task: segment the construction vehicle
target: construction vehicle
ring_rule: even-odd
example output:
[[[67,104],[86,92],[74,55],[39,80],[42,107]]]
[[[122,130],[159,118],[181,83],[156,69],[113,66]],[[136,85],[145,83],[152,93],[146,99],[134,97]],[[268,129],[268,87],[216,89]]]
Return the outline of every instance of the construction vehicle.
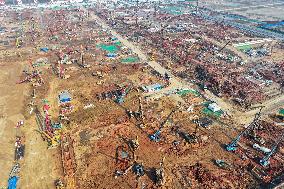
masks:
[[[116,103],[122,104],[124,101],[125,96],[131,91],[133,87],[132,86],[128,86],[130,87],[127,87],[123,90],[122,91],[121,95],[118,95],[115,100]]]
[[[157,57],[156,56],[157,53],[152,51],[151,53],[150,51],[150,56],[149,61],[156,61]]]
[[[240,133],[239,134],[235,139],[231,141],[232,142],[226,145],[226,150],[229,151],[236,151],[238,146],[238,143],[243,135],[249,130],[251,129],[252,125],[251,123],[247,128]]]
[[[135,137],[137,138],[129,140],[128,143],[129,147],[133,150],[131,151],[136,151],[139,147],[139,145],[138,136]]]
[[[9,177],[12,177],[18,175],[20,171],[20,164],[19,163],[15,163],[15,164],[12,168],[10,172]]]
[[[265,167],[269,165],[270,163],[270,159],[272,155],[276,152],[278,146],[284,137],[284,132],[282,135],[277,141],[274,145],[269,153],[267,153],[267,155],[262,158],[259,162],[263,167]]]
[[[21,47],[23,43],[21,39],[19,38],[17,38],[16,41],[16,47],[19,48]]]
[[[144,127],[144,114],[142,104],[142,99],[143,98],[139,97],[139,108],[138,112],[140,112],[140,118],[139,116],[140,122],[141,120],[140,126],[143,125]]]
[[[84,55],[83,46],[81,46],[81,56],[80,57],[81,61],[76,60],[76,64],[77,63],[79,67],[84,68],[90,68],[90,65],[85,63]]]
[[[60,143],[60,134],[56,132],[55,133],[53,137],[46,133],[47,132],[37,130],[42,136],[43,139],[47,140],[48,144],[48,148],[51,149],[49,148],[54,148],[58,146]]]
[[[229,170],[230,168],[231,170],[231,165],[225,162],[224,160],[217,159],[213,161],[215,162],[214,163],[219,167],[223,169]]]
[[[36,98],[36,94],[35,89],[33,89],[32,93],[31,97],[32,95],[32,98]]]
[[[259,112],[255,114],[254,120],[249,124],[247,128],[240,133],[239,133],[235,139],[230,142],[232,143],[227,144],[225,148],[226,148],[227,151],[236,151],[238,146],[238,143],[243,135],[247,133],[247,132],[253,128],[254,131],[257,120],[258,121],[261,116],[261,112],[263,108],[263,106],[262,106]]]
[[[144,167],[142,163],[134,162],[133,166],[132,167],[132,171],[138,176],[136,177],[140,177],[144,175],[145,174]]]
[[[178,133],[186,142],[190,144],[197,143],[198,143],[198,141],[197,137],[195,133],[191,134],[189,134],[183,131],[178,131]]]
[[[251,171],[254,176],[261,181],[265,182],[263,183],[267,183],[271,182],[271,178],[272,180],[271,176],[270,176],[265,172],[261,169],[259,167],[255,166]]]
[[[159,129],[154,132],[154,134],[149,135],[149,137],[151,141],[159,142],[161,139],[160,134],[161,136],[161,130],[162,130],[164,126],[170,118],[172,115],[176,110],[177,109],[173,109],[170,113],[162,123],[159,128]]]
[[[56,189],[65,189],[65,187],[62,181],[60,180],[62,179],[58,179],[54,182]]]
[[[278,124],[283,125],[284,123],[284,109],[280,109],[279,112],[276,113],[270,116],[274,119],[272,120],[275,120]]]
[[[125,174],[126,174],[127,170],[131,168],[128,167],[132,164],[131,162],[134,158],[134,152],[130,146],[129,144],[125,143],[116,148],[116,152],[115,156],[116,162],[116,170],[115,175],[117,176],[121,176],[120,173]],[[126,140],[125,142],[127,142]]]
[[[164,164],[165,156],[160,163],[160,168],[156,169],[155,170],[155,183],[157,186],[161,186],[165,184],[165,177]]]
[[[15,189],[17,188],[17,184],[19,179],[20,166],[19,163],[16,163],[12,168],[10,172],[8,181],[8,185],[7,189]]]
[[[16,136],[16,140],[15,145],[16,149],[15,147],[15,160],[19,160],[23,158],[24,157],[25,149],[24,141],[24,137],[22,137]]]

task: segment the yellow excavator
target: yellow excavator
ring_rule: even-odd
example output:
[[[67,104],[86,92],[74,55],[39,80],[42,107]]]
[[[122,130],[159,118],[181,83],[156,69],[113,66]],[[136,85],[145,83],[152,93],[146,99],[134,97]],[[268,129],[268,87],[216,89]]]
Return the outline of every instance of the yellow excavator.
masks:
[[[62,179],[57,179],[55,182],[56,189],[65,189],[65,187],[62,181],[60,180]]]
[[[44,131],[40,131],[36,130],[42,135],[43,138],[47,140],[48,144],[48,148],[54,148],[58,146],[60,142],[60,133],[56,132],[55,132],[53,137],[52,137],[45,132]]]
[[[19,48],[21,47],[23,43],[21,39],[19,38],[17,38],[16,41],[16,47]]]
[[[149,61],[156,61],[156,53],[152,51],[150,54]]]

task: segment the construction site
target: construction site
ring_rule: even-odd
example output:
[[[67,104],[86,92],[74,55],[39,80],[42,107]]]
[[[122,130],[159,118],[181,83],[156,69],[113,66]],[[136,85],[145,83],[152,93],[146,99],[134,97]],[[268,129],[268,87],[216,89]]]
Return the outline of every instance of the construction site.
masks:
[[[284,189],[284,24],[283,1],[244,0],[227,2],[222,0],[206,1],[201,0],[165,1],[138,0],[78,1],[8,1],[0,0],[0,145],[0,189],[157,189]]]

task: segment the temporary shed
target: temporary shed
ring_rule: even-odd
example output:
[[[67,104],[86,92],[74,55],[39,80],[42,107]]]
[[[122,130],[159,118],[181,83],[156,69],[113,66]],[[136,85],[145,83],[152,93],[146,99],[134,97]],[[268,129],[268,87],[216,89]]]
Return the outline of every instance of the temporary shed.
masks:
[[[59,103],[67,103],[71,101],[71,96],[69,92],[67,91],[63,91],[59,94],[58,99],[59,97]]]
[[[142,88],[144,92],[152,92],[160,90],[163,88],[162,85],[158,84],[152,84],[154,85],[144,86]]]
[[[208,109],[214,112],[220,111],[221,109],[216,103],[212,103],[208,105]]]

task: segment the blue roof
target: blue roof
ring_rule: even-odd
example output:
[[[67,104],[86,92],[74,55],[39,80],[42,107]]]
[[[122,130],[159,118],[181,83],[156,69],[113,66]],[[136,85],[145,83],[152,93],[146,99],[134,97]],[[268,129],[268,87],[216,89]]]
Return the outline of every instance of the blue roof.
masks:
[[[110,57],[116,57],[118,55],[114,53],[109,53],[105,56]]]
[[[43,47],[39,49],[41,50],[39,51],[48,52],[49,48],[47,47]]]
[[[12,177],[10,177],[8,181],[8,189],[16,189],[17,187],[18,177],[14,176]]]
[[[275,23],[265,24],[260,27],[264,28],[268,28],[267,29],[280,27],[284,25],[284,21],[282,21]]]
[[[158,84],[147,85],[149,86],[144,86],[143,88],[147,90],[154,90],[162,88],[162,85],[161,85],[157,83]]]
[[[64,91],[60,93],[59,96],[59,101],[62,102],[70,102],[71,100],[71,96],[69,92],[68,91]]]

